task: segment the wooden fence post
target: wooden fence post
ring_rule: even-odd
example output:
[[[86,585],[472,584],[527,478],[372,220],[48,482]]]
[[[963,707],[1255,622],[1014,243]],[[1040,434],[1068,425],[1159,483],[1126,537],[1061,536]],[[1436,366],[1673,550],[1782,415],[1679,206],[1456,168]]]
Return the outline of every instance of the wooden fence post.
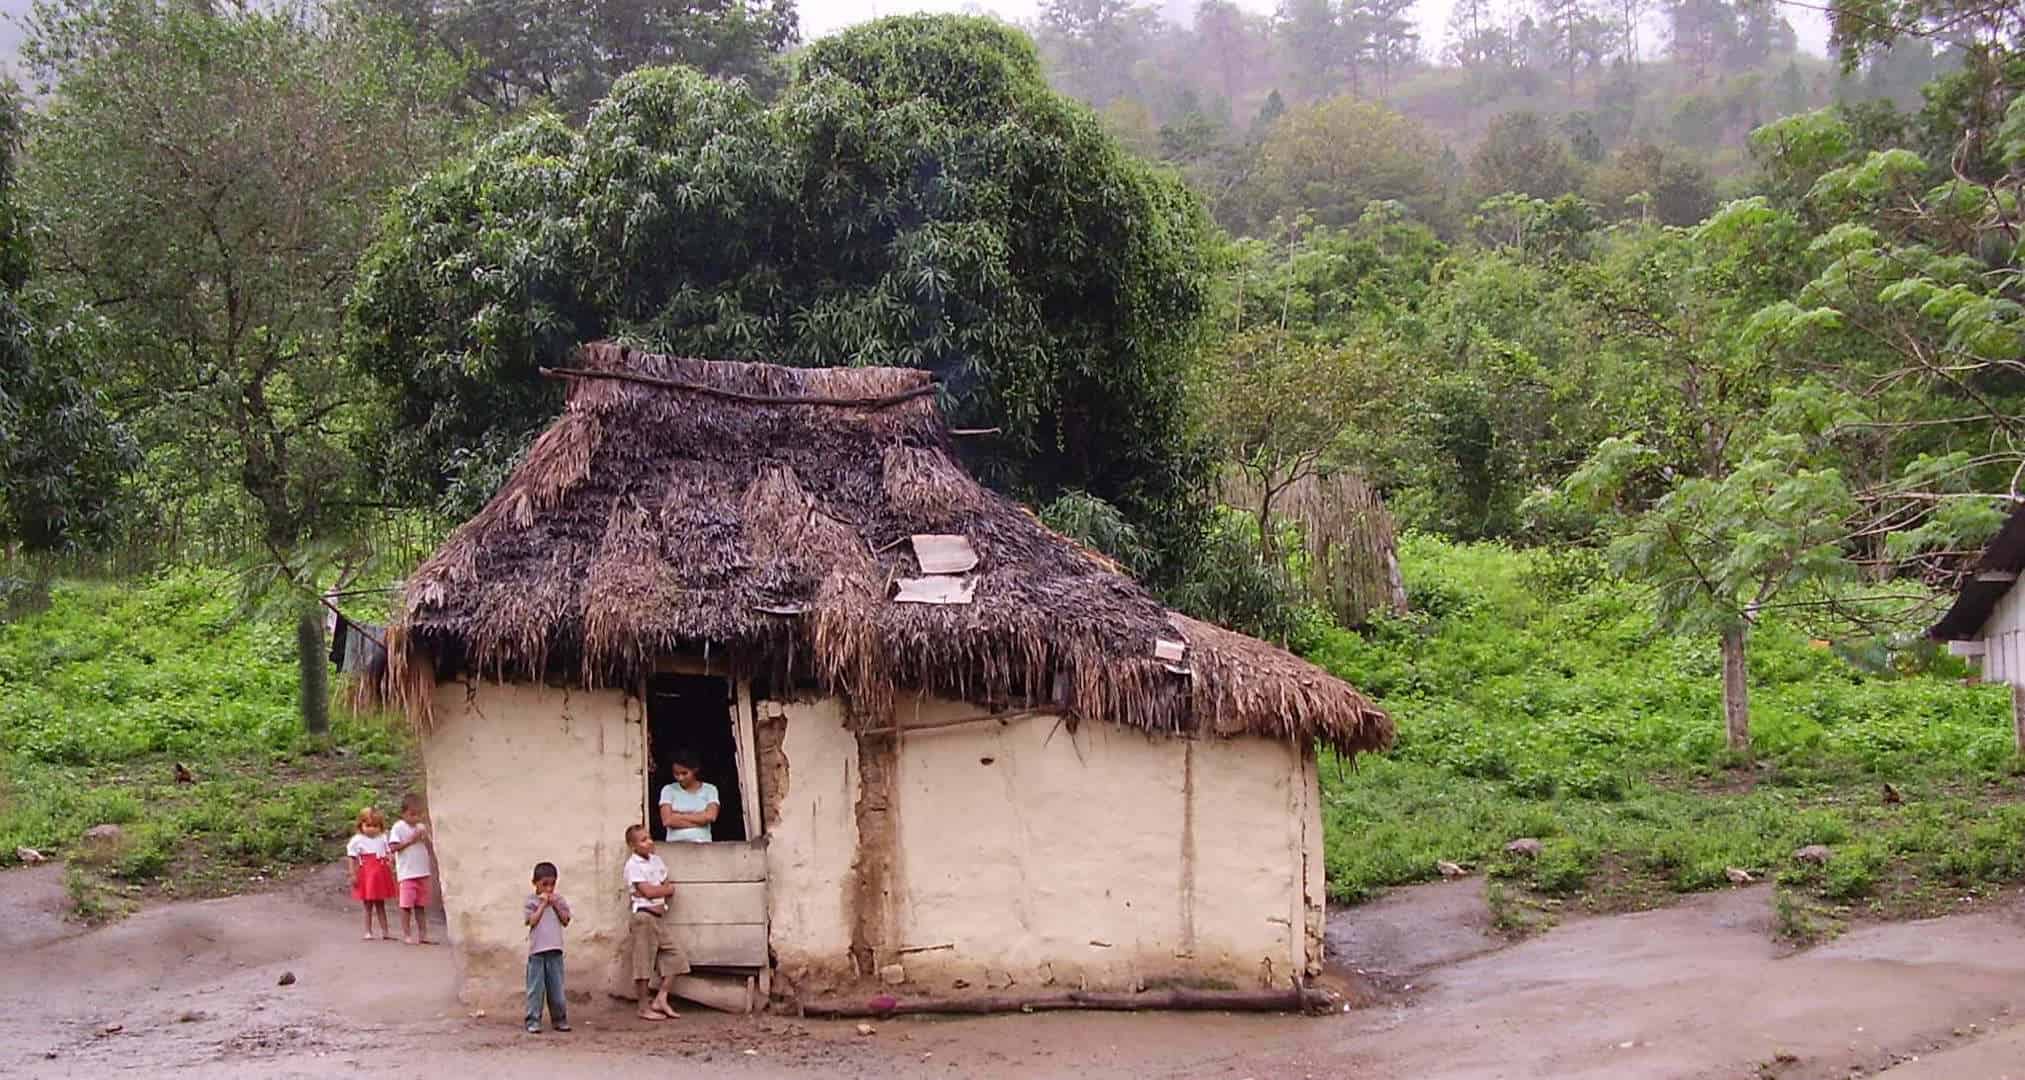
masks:
[[[2019,754],[2025,755],[2025,686],[2014,683],[2011,686],[2012,714],[2014,730],[2014,747]]]

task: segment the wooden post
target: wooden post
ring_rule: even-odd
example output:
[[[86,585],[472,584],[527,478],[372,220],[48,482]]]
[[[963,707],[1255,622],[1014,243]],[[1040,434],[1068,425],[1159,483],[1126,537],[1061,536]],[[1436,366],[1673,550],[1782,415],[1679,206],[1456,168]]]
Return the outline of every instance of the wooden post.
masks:
[[[852,919],[850,953],[857,976],[866,980],[875,978],[891,941],[893,902],[893,878],[897,856],[897,839],[892,800],[898,765],[898,733],[870,734],[855,732],[860,790],[855,810],[858,837],[847,901]],[[890,705],[881,718],[890,728],[894,718]]]
[[[2015,683],[2011,685],[2012,715],[2014,729],[2014,747],[2019,754],[2025,755],[2025,687]]]
[[[1750,741],[1746,655],[1747,627],[1739,625],[1724,630],[1722,640],[1723,707],[1728,745],[1731,750],[1746,754],[1750,752]]]

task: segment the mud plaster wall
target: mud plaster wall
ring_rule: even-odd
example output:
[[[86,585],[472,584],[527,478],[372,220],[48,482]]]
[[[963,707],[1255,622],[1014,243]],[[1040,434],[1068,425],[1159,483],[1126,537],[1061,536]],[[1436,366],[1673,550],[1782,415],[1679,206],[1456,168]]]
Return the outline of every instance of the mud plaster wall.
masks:
[[[444,899],[451,940],[461,958],[463,1000],[480,1006],[518,1000],[523,990],[527,935],[521,914],[534,863],[547,860],[559,866],[559,890],[572,902],[573,920],[565,935],[574,986],[594,986],[623,938],[625,922],[623,830],[643,813],[643,729],[639,701],[621,692],[570,690],[542,686],[446,683],[436,691],[434,729],[423,741],[436,848],[447,883]]]
[[[762,750],[762,802],[775,810],[767,821],[769,937],[775,960],[777,983],[783,991],[812,990],[849,980],[853,910],[850,898],[854,883],[851,871],[858,842],[855,812],[861,791],[854,736],[845,728],[842,704],[834,699],[795,703],[761,702],[758,706],[763,743],[774,741],[769,729],[778,729],[778,763],[765,760],[775,755]]]
[[[813,992],[851,977],[852,928],[876,927],[875,964],[899,963],[908,983],[924,992],[1017,985],[1131,989],[1170,980],[1283,986],[1320,958],[1321,838],[1313,756],[1294,745],[1265,739],[1207,740],[1154,739],[1112,725],[1086,724],[1074,735],[1049,716],[902,733],[887,787],[892,844],[886,909],[860,920],[863,893],[855,879],[856,746],[835,702],[760,704],[762,714],[787,717],[782,749],[792,778],[768,849],[773,945],[785,984]],[[902,701],[897,716],[903,725],[973,714],[972,704]]]

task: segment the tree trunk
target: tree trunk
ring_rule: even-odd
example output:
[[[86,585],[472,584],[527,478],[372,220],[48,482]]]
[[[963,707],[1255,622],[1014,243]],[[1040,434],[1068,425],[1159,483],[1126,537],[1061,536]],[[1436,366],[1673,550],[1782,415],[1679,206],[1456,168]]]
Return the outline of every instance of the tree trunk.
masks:
[[[313,599],[305,599],[298,616],[297,635],[299,675],[299,704],[306,732],[312,736],[323,737],[329,733],[329,689],[326,665],[327,660],[322,609]]]
[[[1740,625],[1724,631],[1722,639],[1723,703],[1728,748],[1747,755],[1750,750],[1749,711],[1746,660],[1746,648],[1748,628]]]

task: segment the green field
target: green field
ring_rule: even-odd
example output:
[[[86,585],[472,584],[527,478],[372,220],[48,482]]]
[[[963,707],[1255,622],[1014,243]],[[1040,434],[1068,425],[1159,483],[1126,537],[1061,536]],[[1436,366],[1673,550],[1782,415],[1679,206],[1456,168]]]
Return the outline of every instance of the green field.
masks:
[[[331,747],[317,747],[304,735],[294,698],[293,635],[289,626],[247,616],[226,573],[181,571],[133,584],[61,583],[52,588],[47,609],[0,626],[0,867],[17,863],[16,847],[26,846],[69,861],[72,894],[87,917],[114,913],[135,896],[208,896],[244,890],[289,866],[337,857],[357,806],[393,801],[412,780],[412,743],[400,728],[381,719],[357,720],[335,711]],[[124,837],[114,849],[89,849],[80,837],[97,824],[118,824]],[[176,782],[177,763],[190,770],[194,783]]]
[[[1362,636],[1328,631],[1310,648],[1311,656],[1380,698],[1399,724],[1395,752],[1324,768],[1329,885],[1333,899],[1356,902],[1381,887],[1437,877],[1436,859],[1465,864],[1502,882],[1494,898],[1552,898],[1602,909],[1647,906],[1671,893],[1728,887],[1731,867],[1781,883],[1796,933],[1810,915],[1928,913],[2025,874],[2025,810],[2004,689],[1964,685],[1959,662],[1921,648],[1908,658],[1869,648],[1855,657],[1790,625],[1769,622],[1754,636],[1750,663],[1755,761],[1737,761],[1723,746],[1717,642],[1659,634],[1634,588],[1606,579],[1586,555],[1451,544],[1410,536],[1401,558],[1417,614]],[[1792,853],[1807,844],[1828,844],[1834,853],[1825,866],[1798,863]],[[1506,856],[1503,845],[1524,836],[1544,842],[1538,859]],[[1887,801],[1888,782],[1903,802]]]

